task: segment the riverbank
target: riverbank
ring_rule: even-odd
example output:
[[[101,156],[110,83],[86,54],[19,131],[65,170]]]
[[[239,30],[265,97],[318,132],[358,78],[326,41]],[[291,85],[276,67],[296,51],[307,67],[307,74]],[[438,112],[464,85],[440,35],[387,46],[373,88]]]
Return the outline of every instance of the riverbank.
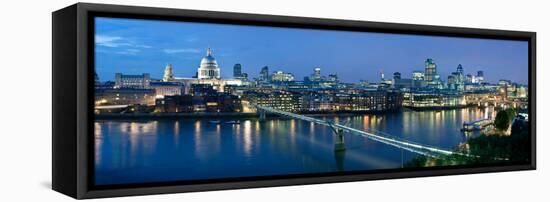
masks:
[[[197,112],[193,113],[127,113],[123,114],[117,113],[109,113],[95,114],[95,120],[102,120],[125,119],[138,120],[145,119],[168,119],[191,118],[234,118],[238,117],[243,118],[257,117],[259,115],[256,113],[230,112],[226,113],[206,112]]]
[[[259,114],[255,112],[225,112],[221,113],[213,112],[196,112],[192,113],[123,113],[125,114],[117,113],[107,113],[95,114],[95,120],[129,119],[168,119],[191,118],[248,118],[259,117]],[[377,114],[382,114],[398,112],[399,110],[393,111],[354,111],[332,112],[323,112],[301,113],[297,113],[304,115],[314,117],[332,117],[337,116],[341,117],[362,115]],[[279,117],[281,116],[270,113],[267,113],[266,116],[269,117]]]
[[[428,107],[419,107],[407,106],[403,106],[403,108],[412,109],[410,110],[419,111],[425,111],[442,110],[447,110],[460,109],[473,107],[477,107],[477,105],[471,104],[467,104],[469,105],[455,106],[446,106],[436,107],[432,106]]]
[[[166,112],[164,113],[123,113],[125,114],[117,113],[107,113],[95,114],[95,120],[102,120],[125,119],[138,119],[142,120],[153,119],[168,119],[191,118],[254,118],[259,117],[259,114],[255,112],[204,112],[182,113],[170,113]],[[421,111],[432,111],[449,110],[469,108],[474,106],[464,106],[459,108],[448,108],[444,107],[436,108],[429,108],[415,109],[407,107],[403,107],[397,110],[379,111],[342,111],[336,112],[332,111],[300,112],[296,112],[299,114],[314,117],[332,117],[337,116],[342,117],[364,115],[376,115],[396,113],[404,110]],[[267,112],[266,117],[281,117],[278,115],[268,113]]]

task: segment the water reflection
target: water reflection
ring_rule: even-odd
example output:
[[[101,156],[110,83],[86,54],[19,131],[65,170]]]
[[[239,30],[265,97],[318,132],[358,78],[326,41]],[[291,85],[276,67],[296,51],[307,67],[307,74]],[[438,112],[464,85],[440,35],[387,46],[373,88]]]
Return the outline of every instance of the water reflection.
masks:
[[[101,147],[104,143],[102,138],[103,136],[102,131],[102,124],[101,124],[97,122],[95,123],[94,124],[94,150],[96,151],[94,156],[95,162],[97,165],[101,165],[102,161],[101,156],[102,156]]]
[[[246,120],[244,124],[244,130],[243,134],[244,138],[244,147],[243,149],[246,156],[249,157],[251,156],[252,146],[253,146],[252,131],[250,127],[250,121],[248,120]],[[220,126],[218,125],[218,127],[222,127]],[[239,130],[238,132],[240,132]]]
[[[205,119],[198,120],[194,119],[143,121],[120,121],[116,120],[98,121],[94,124],[96,181],[99,184],[108,184],[218,178],[231,177],[308,173],[395,168],[401,167],[402,163],[414,158],[416,154],[405,151],[355,135],[345,134],[346,152],[334,153],[334,136],[330,128],[299,120],[272,118],[265,121],[254,119],[240,119],[240,124],[227,124],[231,119],[215,122]],[[461,123],[495,116],[495,109],[483,108],[473,108],[441,111],[403,111],[398,113],[335,117],[317,117],[365,130],[377,130],[412,141],[445,148],[453,148],[471,136],[476,136],[476,132],[464,134],[460,130]]]

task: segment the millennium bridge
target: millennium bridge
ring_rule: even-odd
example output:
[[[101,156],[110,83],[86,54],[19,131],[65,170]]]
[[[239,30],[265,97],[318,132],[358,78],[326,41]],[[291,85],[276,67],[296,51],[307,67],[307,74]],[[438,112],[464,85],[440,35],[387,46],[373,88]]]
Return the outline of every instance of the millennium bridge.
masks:
[[[269,107],[257,105],[252,105],[256,108],[261,120],[265,120],[267,113],[275,114],[280,116],[292,118],[311,122],[317,124],[327,126],[331,128],[336,136],[336,139],[334,147],[335,152],[344,151],[345,149],[344,138],[343,133],[347,132],[351,134],[358,135],[379,142],[405,150],[429,157],[439,158],[442,156],[455,154],[468,156],[470,155],[450,150],[439,148],[433,146],[422,144],[399,138],[386,134],[384,132],[372,130],[366,131],[357,129],[341,124],[334,123],[330,121],[323,120],[310,117],[280,110]]]

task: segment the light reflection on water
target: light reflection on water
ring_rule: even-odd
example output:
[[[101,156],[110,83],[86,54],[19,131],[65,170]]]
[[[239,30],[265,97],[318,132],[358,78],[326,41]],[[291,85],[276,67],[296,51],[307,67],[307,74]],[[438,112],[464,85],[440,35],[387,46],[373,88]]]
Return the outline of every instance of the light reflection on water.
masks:
[[[406,151],[402,153],[399,149],[350,134],[345,134],[346,152],[335,154],[333,150],[334,137],[330,128],[299,120],[275,118],[267,119],[264,123],[254,118],[239,119],[240,124],[228,124],[224,122],[238,119],[222,119],[220,124],[212,123],[205,119],[194,119],[139,121],[105,120],[95,122],[95,163],[97,184],[111,184],[203,179],[291,174],[396,168],[402,167],[401,162],[410,160],[417,155]],[[374,129],[416,142],[446,148],[452,148],[465,141],[466,137],[459,131],[462,123],[495,116],[495,110],[471,108],[442,111],[403,111],[397,113],[339,117],[316,117],[364,130]]]

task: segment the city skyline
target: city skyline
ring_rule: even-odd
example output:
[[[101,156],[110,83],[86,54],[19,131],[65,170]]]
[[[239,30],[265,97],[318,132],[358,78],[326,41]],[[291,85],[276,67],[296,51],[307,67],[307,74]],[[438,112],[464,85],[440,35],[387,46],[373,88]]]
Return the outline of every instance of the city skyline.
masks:
[[[94,88],[95,185],[108,185],[267,176],[450,166],[487,166],[493,163],[527,163],[531,161],[530,120],[530,95],[533,89],[528,85],[528,42],[514,41],[341,31],[141,20],[98,18],[96,22],[96,80]]]
[[[293,73],[298,81],[310,75],[315,67],[321,67],[323,75],[336,73],[342,81],[352,83],[364,80],[376,82],[380,80],[380,71],[384,71],[386,78],[391,78],[392,72],[400,72],[406,78],[410,78],[413,71],[424,71],[424,60],[432,57],[437,65],[437,70],[443,81],[461,63],[466,74],[475,74],[480,70],[485,72],[487,81],[494,83],[501,79],[507,79],[527,85],[527,42],[409,35],[352,32],[231,25],[104,18],[96,18],[96,71],[102,81],[114,79],[114,74],[118,72],[129,74],[150,73],[152,78],[161,79],[165,64],[173,64],[175,76],[182,77],[194,76],[207,47],[211,47],[220,66],[222,78],[232,78],[233,64],[242,63],[242,72],[247,73],[250,78],[258,77],[261,67],[268,66],[271,73],[278,70]],[[357,74],[357,69],[362,69],[366,74]],[[288,44],[294,45],[289,49]]]

